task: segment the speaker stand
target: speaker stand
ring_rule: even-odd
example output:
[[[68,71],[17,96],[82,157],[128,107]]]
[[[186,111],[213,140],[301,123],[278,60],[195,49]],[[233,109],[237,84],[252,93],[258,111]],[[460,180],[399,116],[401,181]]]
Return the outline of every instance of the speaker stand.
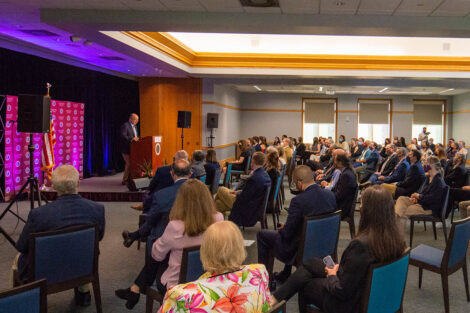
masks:
[[[213,140],[215,137],[213,135],[213,128],[211,128],[211,131],[209,139],[209,147],[212,148],[213,148]]]
[[[29,172],[29,176],[27,180],[23,185],[18,193],[14,195],[12,199],[9,204],[0,216],[0,221],[4,218],[5,214],[9,212],[25,223],[27,222],[17,214],[10,209],[18,200],[18,196],[22,194],[25,189],[29,186],[30,209],[32,210],[34,207],[34,200],[36,194],[38,206],[41,206],[41,196],[43,196],[40,191],[39,186],[38,179],[34,175],[34,154],[35,148],[33,144],[33,135],[34,134],[30,133],[30,141],[28,147],[30,157]],[[0,233],[15,247],[16,243],[6,232],[1,226],[0,228]],[[44,198],[44,199],[47,204],[48,200]]]
[[[182,129],[181,140],[181,150],[184,150],[184,128],[180,128]]]

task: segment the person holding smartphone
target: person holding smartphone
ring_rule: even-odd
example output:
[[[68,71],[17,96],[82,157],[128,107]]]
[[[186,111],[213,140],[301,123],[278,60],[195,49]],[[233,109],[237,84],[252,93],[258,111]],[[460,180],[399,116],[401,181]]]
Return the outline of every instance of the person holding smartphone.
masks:
[[[400,257],[405,250],[406,246],[405,242],[399,231],[395,220],[394,203],[392,196],[382,186],[375,185],[366,189],[362,194],[361,216],[358,235],[348,246],[343,253],[340,264],[334,264],[333,260],[327,257],[323,260],[318,258],[309,259],[274,293],[271,299],[271,306],[283,300],[288,300],[298,292],[303,302],[300,305],[301,313],[306,304],[313,304],[323,312],[328,313],[337,312],[346,313],[359,312],[369,266],[374,263],[379,263],[391,261]]]

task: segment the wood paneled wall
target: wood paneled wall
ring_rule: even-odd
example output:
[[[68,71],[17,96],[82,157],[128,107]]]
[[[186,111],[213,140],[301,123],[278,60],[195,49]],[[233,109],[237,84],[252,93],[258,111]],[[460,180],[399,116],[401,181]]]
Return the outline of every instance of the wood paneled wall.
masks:
[[[141,136],[145,136],[162,135],[162,150],[163,158],[168,164],[172,162],[173,155],[176,151],[181,149],[181,129],[177,127],[177,111],[191,111],[191,129],[184,129],[184,149],[191,155],[194,150],[201,149],[202,119],[202,79],[194,78],[156,78],[139,78],[141,126],[140,124]]]

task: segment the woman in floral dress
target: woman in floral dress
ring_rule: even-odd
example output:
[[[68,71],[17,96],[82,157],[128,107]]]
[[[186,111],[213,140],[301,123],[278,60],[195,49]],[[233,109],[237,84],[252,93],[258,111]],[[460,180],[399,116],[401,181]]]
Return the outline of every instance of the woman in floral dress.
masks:
[[[201,260],[204,268],[207,272],[196,281],[175,286],[167,291],[163,304],[159,309],[159,313],[203,313],[207,312],[232,313],[263,313],[269,311],[269,300],[271,296],[268,287],[269,276],[263,264],[241,265],[246,257],[242,234],[236,225],[228,221],[214,223],[205,231],[201,246]]]

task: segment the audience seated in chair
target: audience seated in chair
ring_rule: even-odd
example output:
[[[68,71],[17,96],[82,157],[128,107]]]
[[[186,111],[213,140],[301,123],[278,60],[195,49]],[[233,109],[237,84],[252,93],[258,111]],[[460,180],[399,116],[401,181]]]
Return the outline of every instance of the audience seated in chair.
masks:
[[[421,163],[421,153],[417,150],[410,150],[407,157],[407,161],[411,164],[403,180],[392,184],[383,184],[383,187],[389,191],[396,200],[399,196],[404,196],[408,197],[419,189],[423,182],[425,177],[425,173],[423,167]]]
[[[157,280],[157,288],[163,295],[169,287],[170,288],[178,283],[179,273],[181,263],[183,248],[200,245],[203,232],[213,223],[219,221],[223,221],[223,215],[215,210],[215,208],[212,197],[207,187],[203,183],[196,179],[189,179],[184,182],[179,189],[175,200],[170,212],[169,218],[169,222],[161,236],[154,243],[152,247],[151,256],[155,262],[153,262],[155,271],[159,273],[163,272],[162,277],[154,276]],[[129,288],[116,290],[116,295],[122,299],[127,300],[126,307],[129,309],[133,308],[139,300],[140,292],[144,292],[143,285],[136,283]],[[154,282],[149,280],[147,287]]]
[[[340,148],[337,148],[332,151],[332,157],[329,163],[325,169],[315,171],[316,176],[315,177],[315,181],[325,188],[328,186],[327,190],[331,190],[334,186],[329,184],[331,182],[336,182],[339,177],[339,173],[336,169],[335,164],[335,159],[337,155],[341,154],[345,154],[344,150]]]
[[[147,213],[149,210],[152,203],[154,193],[162,189],[170,186],[174,183],[173,179],[171,175],[171,165],[167,165],[158,167],[150,183],[144,198],[142,205],[131,206],[131,208],[138,210],[143,210],[143,213]],[[173,162],[180,160],[188,160],[188,155],[185,150],[181,150],[176,152],[173,158]]]
[[[470,185],[466,185],[468,186],[464,186],[461,188],[451,188],[450,191],[450,198],[449,202],[452,203],[449,205],[453,206],[453,203],[456,202],[458,203],[459,210],[461,218],[463,219],[470,216]]]
[[[248,140],[239,140],[237,144],[241,152],[239,159],[231,162],[229,163],[232,163],[232,170],[243,171],[245,170],[249,157],[252,155],[250,146],[247,143],[251,142]],[[226,171],[226,166],[224,169],[224,174]]]
[[[259,210],[264,198],[264,189],[266,185],[271,183],[270,177],[263,168],[265,163],[266,158],[265,154],[261,152],[256,152],[252,158],[251,167],[253,171],[249,178],[247,179],[243,189],[238,191],[233,191],[223,187],[219,188],[215,198],[216,207],[218,211],[223,213],[229,211],[231,211],[229,219],[240,226],[254,226],[259,218]]]
[[[145,223],[136,231],[131,233],[126,230],[122,234],[124,241],[123,246],[130,247],[134,241],[147,236],[147,244],[145,258],[145,263],[138,276],[135,281],[135,284],[130,288],[133,292],[138,293],[142,292],[155,281],[160,264],[151,257],[151,249],[155,241],[161,237],[169,221],[169,213],[173,205],[178,192],[184,182],[187,181],[191,174],[190,165],[187,160],[181,159],[171,165],[171,174],[174,181],[173,185],[158,191],[153,194],[153,199],[151,207],[147,215]],[[126,306],[131,309],[137,302],[129,301]]]
[[[28,275],[28,256],[29,238],[31,233],[43,232],[47,231],[58,230],[73,226],[92,224],[97,224],[99,228],[99,241],[103,238],[105,227],[105,220],[104,205],[82,198],[78,193],[79,179],[79,174],[75,167],[68,165],[63,165],[56,168],[51,177],[52,185],[58,196],[56,201],[41,206],[30,211],[25,225],[16,245],[19,254],[15,260],[12,270],[18,270],[19,278],[22,283],[26,283]],[[78,305],[85,306],[89,305],[91,297],[89,283],[75,290],[75,300]]]
[[[429,174],[426,178],[421,193],[413,193],[410,197],[402,196],[398,198],[395,207],[395,212],[397,216],[397,221],[399,225],[399,230],[405,233],[407,220],[410,215],[425,214],[431,214],[436,217],[440,217],[442,208],[443,198],[445,195],[444,191],[446,187],[446,185],[442,177],[443,170],[437,157],[434,156],[427,158],[425,167]]]
[[[196,281],[175,286],[167,291],[163,302],[158,313],[184,313],[193,308],[197,308],[194,312],[202,313],[219,312],[265,312],[269,307],[269,300],[271,296],[268,287],[268,274],[264,266],[260,264],[242,265],[246,257],[242,234],[236,225],[228,221],[213,223],[204,233],[200,250],[202,263],[206,273]],[[184,309],[180,305],[180,301],[184,301]],[[203,299],[214,299],[209,302]]]
[[[206,173],[204,165],[204,152],[201,150],[195,150],[193,153],[191,164],[192,177],[195,178],[199,178],[206,175]]]
[[[336,201],[338,208],[342,211],[341,216],[342,220],[350,214],[353,207],[353,203],[357,189],[357,179],[353,169],[347,156],[343,154],[338,154],[335,160],[335,168],[340,171],[340,174],[337,182],[332,190],[335,196]]]
[[[277,280],[284,281],[290,274],[291,270],[299,245],[304,217],[324,214],[334,212],[337,207],[334,195],[331,191],[325,190],[313,182],[313,174],[309,167],[303,165],[298,167],[294,170],[293,177],[293,181],[298,189],[301,193],[291,200],[286,223],[278,225],[278,230],[262,230],[257,233],[258,251],[258,262],[266,265],[269,273],[272,273],[273,257],[275,257],[286,265],[282,273],[277,276]]]
[[[216,170],[220,168],[220,164],[218,163],[216,155],[216,151],[213,149],[208,149],[206,153],[206,157],[204,166],[206,174],[206,185],[211,186],[212,186]]]
[[[371,142],[368,147],[369,154],[366,151],[364,159],[358,159],[357,162],[363,164],[356,167],[355,170],[358,175],[361,175],[361,183],[366,182],[372,174],[376,172],[377,164],[380,158],[379,154],[377,150],[377,143]]]
[[[452,188],[460,188],[464,186],[466,182],[467,176],[467,170],[465,166],[466,161],[464,154],[456,154],[453,163],[446,168],[446,173],[444,177],[446,184]]]
[[[314,258],[307,261],[273,294],[271,305],[283,300],[287,300],[299,292],[299,305],[312,304],[324,312],[336,312],[347,313],[360,311],[361,300],[364,293],[365,281],[371,264],[391,261],[400,257],[405,250],[406,245],[396,225],[393,207],[394,203],[391,195],[380,186],[372,186],[364,191],[362,196],[361,217],[358,236],[350,243],[343,253],[340,263],[331,268],[326,267],[321,259]]]
[[[266,171],[269,176],[271,180],[271,186],[268,205],[268,212],[271,213],[274,208],[274,204],[276,199],[274,199],[274,196],[276,189],[277,184],[279,177],[281,174],[280,172],[281,168],[279,160],[279,156],[277,151],[273,151],[268,153],[266,159]]]
[[[395,161],[390,160],[390,162],[386,164],[382,164],[382,171],[377,172],[372,175],[367,182],[361,184],[361,187],[365,187],[371,184],[380,184],[385,183],[389,184],[401,181],[404,179],[409,168],[409,164],[406,158],[406,149],[401,147],[397,149],[396,153],[395,153],[388,157],[391,158],[395,155]],[[389,165],[393,165],[391,171],[389,171]],[[389,154],[391,151],[391,145],[388,152]]]

